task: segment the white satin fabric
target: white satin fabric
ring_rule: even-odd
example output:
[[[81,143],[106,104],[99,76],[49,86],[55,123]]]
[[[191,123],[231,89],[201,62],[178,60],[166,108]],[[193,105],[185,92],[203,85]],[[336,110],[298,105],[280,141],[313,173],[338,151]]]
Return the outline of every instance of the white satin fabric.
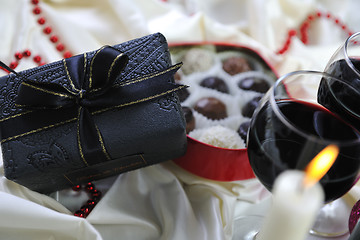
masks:
[[[0,239],[37,239],[85,239],[89,240],[136,239],[187,239],[210,240],[232,239],[234,218],[245,215],[264,215],[270,205],[270,195],[256,179],[234,182],[219,182],[207,180],[193,175],[180,168],[171,161],[130,172],[111,178],[96,182],[96,186],[106,194],[87,218],[83,219],[72,216],[72,211],[79,208],[86,199],[86,195],[65,190],[51,196],[36,193],[5,179],[0,160]],[[287,53],[281,56],[274,53],[283,45],[289,29],[298,27],[308,14],[317,10],[328,11],[341,19],[354,31],[360,30],[359,2],[355,0],[303,0],[167,0],[40,0],[39,5],[47,22],[63,44],[74,54],[94,50],[106,44],[116,44],[154,32],[162,32],[170,43],[189,41],[215,41],[236,43],[249,46],[257,50],[273,65],[280,75],[295,70],[303,69],[322,70],[333,52],[347,37],[334,23],[324,20],[315,21],[309,31],[310,45],[304,45],[298,38],[294,38],[291,47]],[[30,0],[0,0],[0,59],[7,64],[13,61],[15,52],[30,49],[33,55],[40,54],[46,63],[63,58],[44,33],[32,11],[34,6]],[[355,186],[344,198],[351,207],[360,197],[360,187]],[[36,66],[34,62],[29,58],[20,61],[17,71]],[[0,70],[0,75],[6,74]]]

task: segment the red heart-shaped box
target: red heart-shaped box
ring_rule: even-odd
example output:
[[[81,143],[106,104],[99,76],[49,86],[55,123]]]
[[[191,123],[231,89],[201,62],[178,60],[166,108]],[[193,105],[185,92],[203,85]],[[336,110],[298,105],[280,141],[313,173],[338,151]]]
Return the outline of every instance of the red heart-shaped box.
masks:
[[[199,141],[187,135],[188,142],[187,151],[185,155],[179,158],[173,160],[177,165],[191,173],[204,178],[217,181],[231,181],[251,179],[255,177],[249,162],[246,148],[238,149],[231,149],[216,147]],[[189,49],[193,47],[209,46],[213,46],[216,52],[227,51],[237,51],[250,56],[255,59],[264,66],[272,76],[274,83],[278,76],[272,66],[256,51],[248,47],[240,45],[227,43],[207,42],[196,43],[193,42],[189,43],[177,43],[169,44],[170,53],[179,52],[179,49]]]

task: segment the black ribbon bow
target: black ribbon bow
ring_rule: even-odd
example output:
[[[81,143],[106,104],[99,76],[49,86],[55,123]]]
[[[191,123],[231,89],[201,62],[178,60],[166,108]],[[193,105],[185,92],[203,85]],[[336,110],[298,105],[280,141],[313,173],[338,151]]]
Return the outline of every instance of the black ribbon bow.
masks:
[[[179,63],[167,69],[117,84],[115,82],[119,74],[126,66],[128,59],[126,55],[114,48],[107,46],[98,50],[92,58],[88,67],[86,54],[74,56],[63,61],[70,87],[48,82],[37,82],[26,79],[21,83],[15,103],[18,107],[32,110],[10,121],[19,121],[27,124],[18,124],[19,128],[8,130],[4,126],[2,134],[3,142],[34,132],[73,121],[77,121],[77,134],[79,153],[85,164],[89,166],[111,158],[106,150],[101,133],[94,121],[92,115],[100,113],[116,107],[121,107],[151,100],[181,89],[186,86],[176,84],[169,80],[181,66]],[[42,113],[46,115],[39,118]]]

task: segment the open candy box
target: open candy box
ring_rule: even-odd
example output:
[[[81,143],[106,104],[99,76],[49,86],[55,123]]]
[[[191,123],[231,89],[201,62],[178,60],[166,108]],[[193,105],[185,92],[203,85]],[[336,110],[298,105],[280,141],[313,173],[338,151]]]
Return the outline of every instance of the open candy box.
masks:
[[[187,127],[188,146],[186,155],[174,160],[175,163],[184,169],[198,176],[217,181],[229,181],[249,179],[255,177],[248,161],[246,149],[246,139],[247,131],[251,117],[261,98],[277,79],[277,75],[271,65],[267,62],[255,51],[244,46],[220,43],[187,43],[185,44],[170,44],[171,57],[173,62],[183,62],[183,66],[175,76],[176,82],[190,86],[178,93],[185,116]]]

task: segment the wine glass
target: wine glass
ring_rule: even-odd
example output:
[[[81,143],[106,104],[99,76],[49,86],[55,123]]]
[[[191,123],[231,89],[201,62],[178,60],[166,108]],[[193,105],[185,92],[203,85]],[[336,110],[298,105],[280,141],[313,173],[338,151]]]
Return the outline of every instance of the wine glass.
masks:
[[[304,170],[308,163],[322,150],[331,143],[337,145],[340,151],[335,163],[320,181],[325,193],[325,203],[331,202],[345,194],[354,185],[360,166],[360,134],[357,130],[321,105],[318,101],[324,93],[319,87],[342,81],[325,73],[312,71],[297,71],[285,75],[277,80],[273,86],[262,99],[252,118],[248,134],[247,145],[248,157],[253,170],[258,179],[271,192],[275,180],[280,173],[292,169]],[[255,239],[250,237],[249,232],[254,233],[254,228],[237,235],[239,239]],[[356,93],[357,91],[349,85],[349,90],[348,94]]]
[[[328,62],[324,71],[329,74],[347,83],[338,82],[328,85],[324,85],[321,87],[325,93],[319,101],[328,109],[339,116],[360,131],[360,107],[359,109],[360,100],[358,92],[360,92],[360,32],[357,32],[347,38],[343,45],[337,49]],[[348,91],[352,92],[354,89],[348,89],[348,84],[358,91],[354,94],[348,94]],[[337,200],[333,204],[345,206],[345,205],[341,200]]]
[[[337,49],[330,59],[326,66],[324,71],[329,74],[346,82],[347,84],[360,91],[360,31],[350,36],[341,47]],[[337,114],[360,131],[360,107],[359,109],[360,99],[357,95],[353,95],[347,94],[347,86],[340,82],[329,86],[329,88],[324,90],[328,93],[323,100],[323,104],[331,111]]]

